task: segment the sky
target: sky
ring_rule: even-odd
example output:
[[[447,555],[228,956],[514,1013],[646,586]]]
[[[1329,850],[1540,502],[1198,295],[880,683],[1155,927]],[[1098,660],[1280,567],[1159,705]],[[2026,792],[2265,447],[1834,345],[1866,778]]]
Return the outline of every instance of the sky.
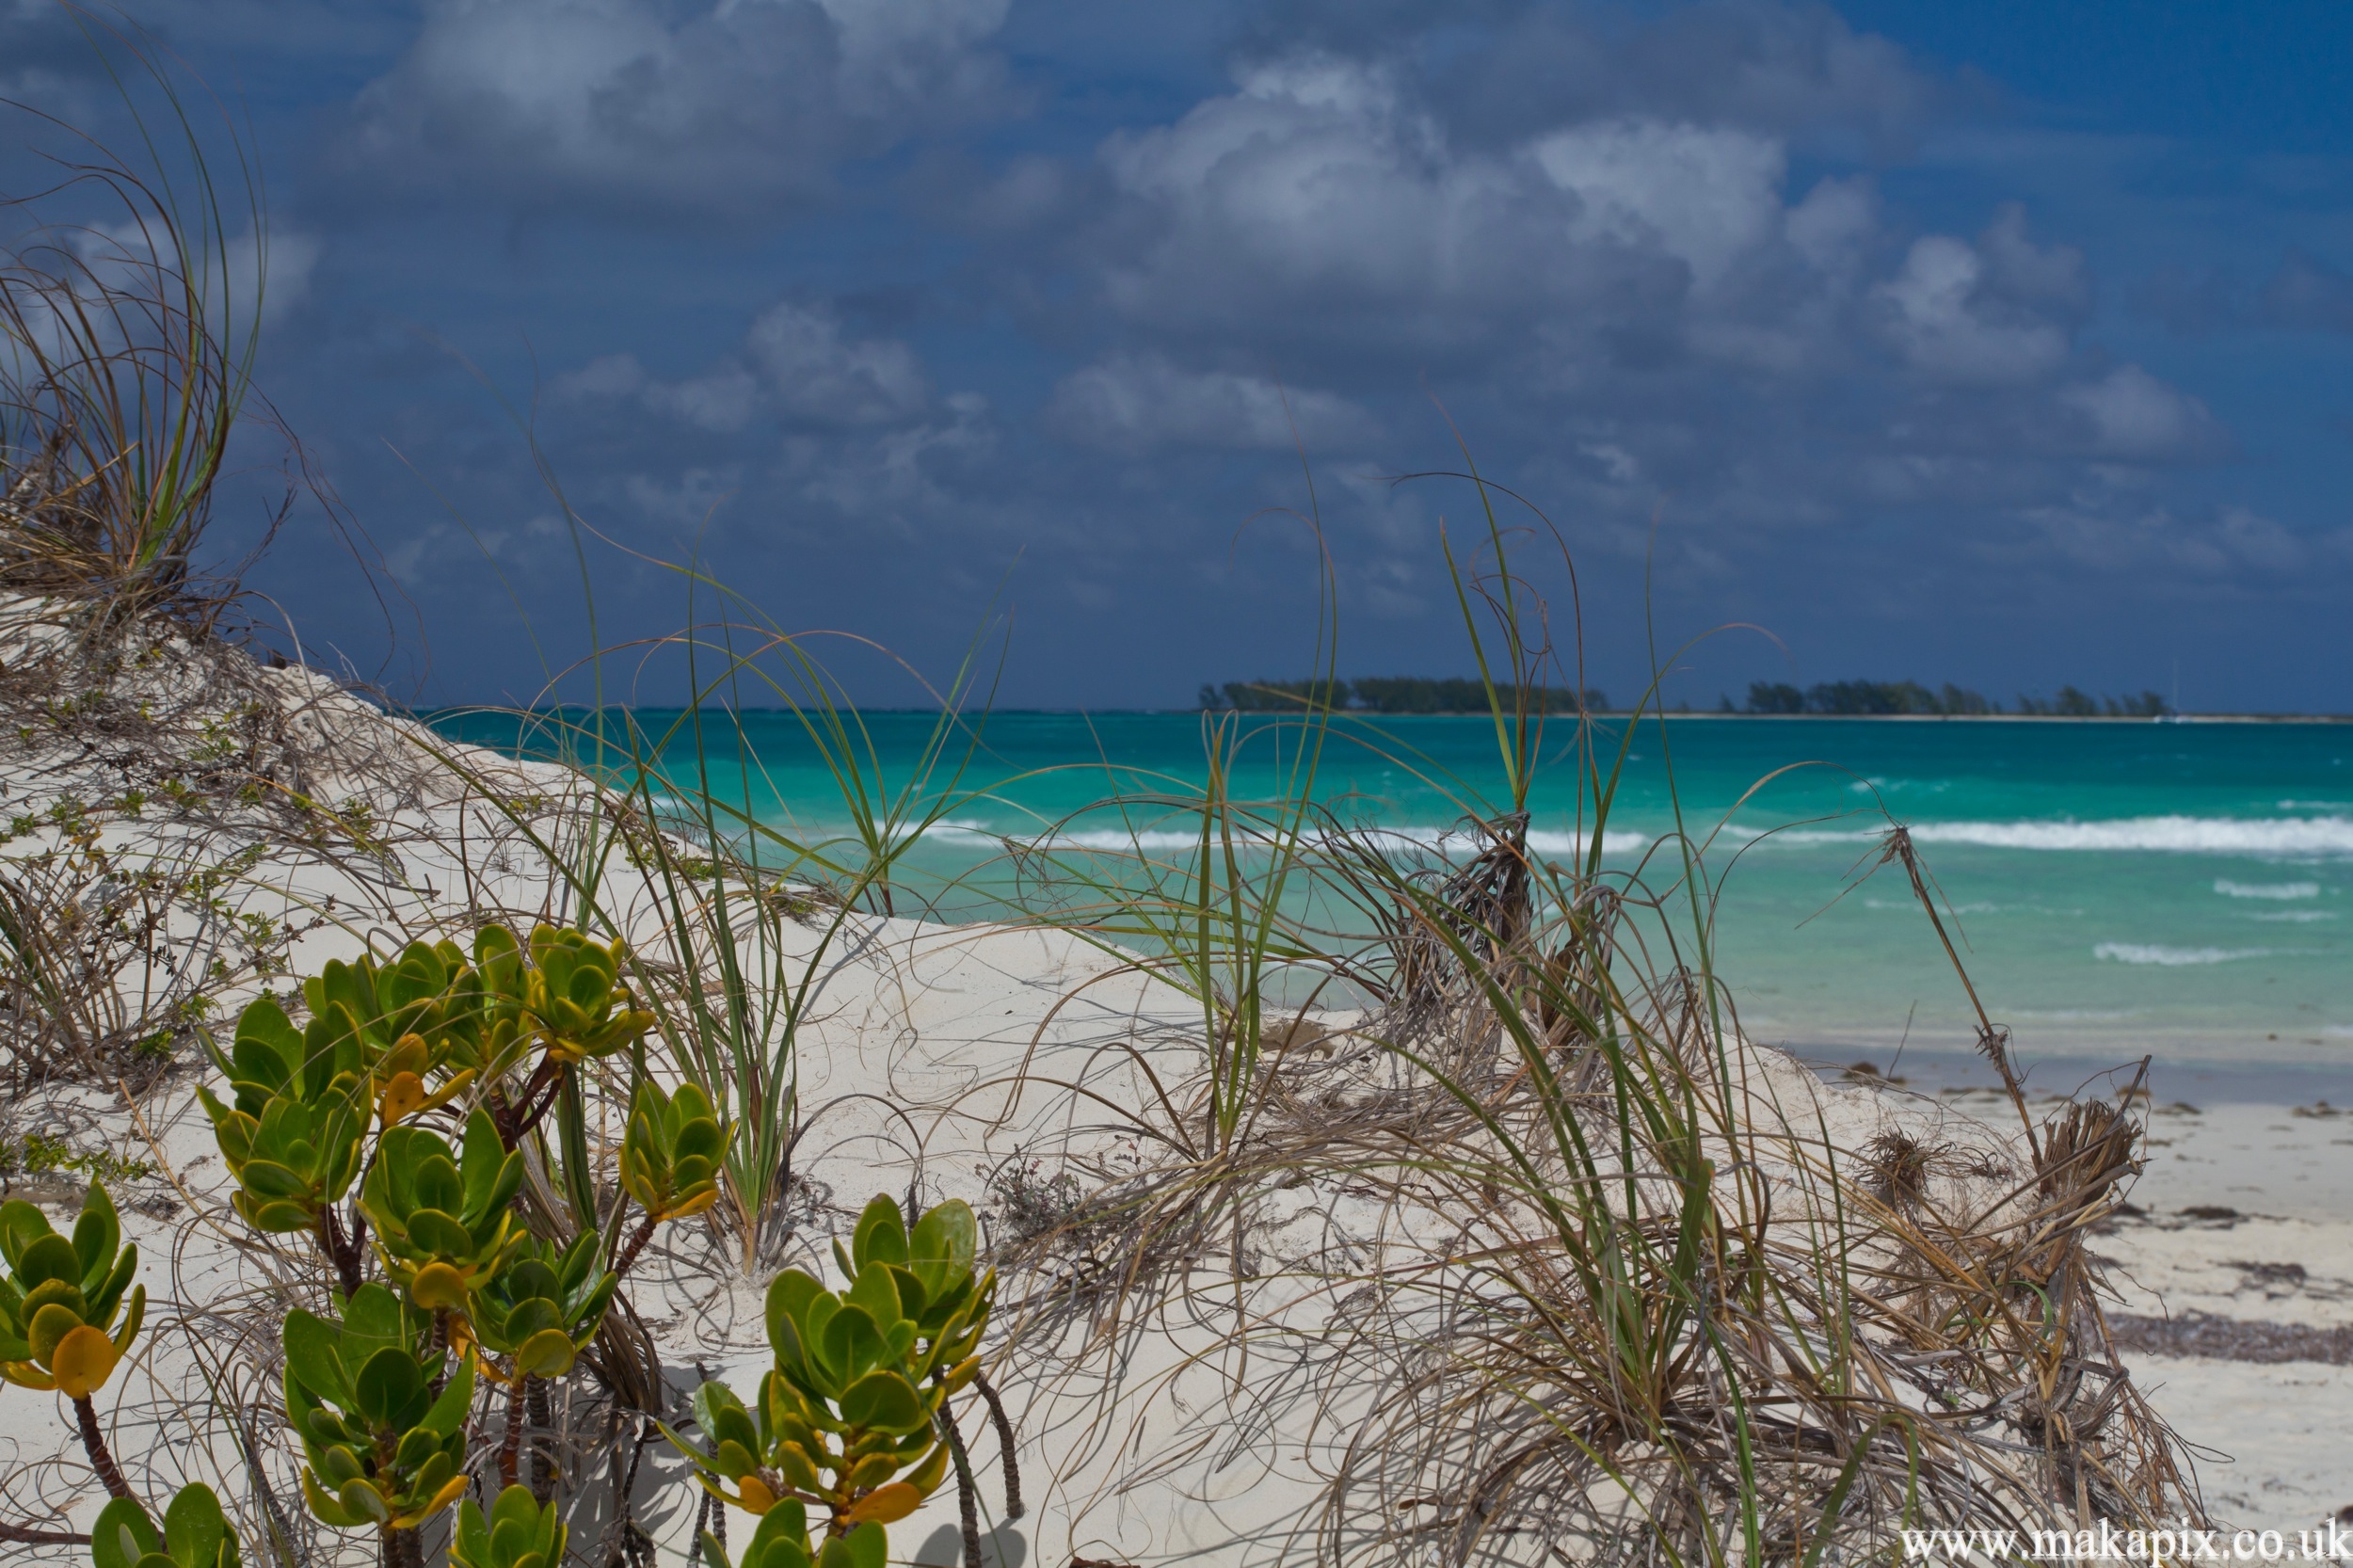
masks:
[[[267,274],[257,388],[301,445],[299,502],[246,579],[266,634],[419,703],[527,700],[600,645],[610,695],[675,701],[683,669],[653,641],[720,615],[817,634],[864,701],[915,701],[970,657],[1000,707],[1181,707],[1202,682],[1304,675],[1314,663],[1328,583],[1342,676],[1469,671],[1449,551],[1474,575],[1492,565],[1479,495],[1454,474],[1476,463],[1564,663],[1623,701],[1661,670],[1668,698],[1707,706],[1758,680],[1910,679],[2015,693],[2160,691],[2190,710],[2353,712],[2353,107],[2341,88],[2353,12],[2331,0],[2265,4],[1564,4],[1492,0],[129,0],[222,165],[241,140],[266,184]],[[0,95],[122,145],[132,122],[83,30],[51,0],[0,0]],[[285,488],[283,447],[257,433],[221,490],[212,549],[237,561]],[[0,153],[8,195],[37,190],[43,132],[20,113]]]

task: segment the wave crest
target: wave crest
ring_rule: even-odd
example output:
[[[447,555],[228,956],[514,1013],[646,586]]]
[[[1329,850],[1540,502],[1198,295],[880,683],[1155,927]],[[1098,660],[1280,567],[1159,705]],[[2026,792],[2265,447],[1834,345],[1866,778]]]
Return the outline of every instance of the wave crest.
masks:
[[[2173,948],[2158,945],[2105,941],[2094,948],[2094,958],[2141,966],[2176,967],[2206,966],[2272,956],[2274,949]]]
[[[2224,818],[2164,815],[2091,822],[2048,821],[1916,823],[1910,827],[1913,841],[2041,851],[2148,852],[2271,856],[2353,856],[2353,818]],[[1782,842],[1856,842],[1878,839],[1880,830],[1842,831],[1802,831],[1779,835]]]
[[[2300,882],[2271,884],[2247,884],[2218,878],[2213,886],[2217,893],[2234,898],[2286,901],[2317,898],[2322,890],[2317,882]]]

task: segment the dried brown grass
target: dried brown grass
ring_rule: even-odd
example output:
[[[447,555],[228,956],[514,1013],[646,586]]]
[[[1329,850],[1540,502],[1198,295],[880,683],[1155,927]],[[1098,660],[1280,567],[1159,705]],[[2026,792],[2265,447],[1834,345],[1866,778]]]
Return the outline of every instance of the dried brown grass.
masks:
[[[1305,1551],[1325,1562],[1834,1563],[1886,1556],[1904,1528],[2060,1528],[2201,1515],[2182,1447],[2121,1366],[2086,1239],[2135,1170],[2139,1123],[2107,1102],[2079,1101],[2011,1131],[1889,1127],[1852,1159],[1809,1106],[1777,1107],[1755,1092],[1765,1067],[1672,911],[1635,879],[1587,882],[1525,854],[1521,820],[1482,824],[1472,853],[1451,868],[1399,871],[1358,835],[1326,843],[1381,954],[1346,953],[1346,972],[1375,1002],[1318,1053],[1275,1053],[1238,1140],[1213,1151],[1140,1115],[1134,1127],[1163,1157],[1102,1187],[1056,1227],[1007,1240],[1009,1358],[1038,1357],[1066,1387],[1105,1377],[1181,1321],[1202,1358],[1247,1359],[1256,1380],[1233,1392],[1220,1442],[1273,1465],[1309,1410],[1325,1500]],[[1353,1211],[1359,1243],[1262,1257],[1255,1242],[1285,1194],[1304,1188]],[[1107,1399],[1097,1412],[1109,1442],[1141,1430]],[[1200,1109],[1177,1094],[1165,1110],[1179,1124]],[[2021,1144],[2025,1177],[2001,1178]],[[1927,889],[1906,843],[1894,855]]]

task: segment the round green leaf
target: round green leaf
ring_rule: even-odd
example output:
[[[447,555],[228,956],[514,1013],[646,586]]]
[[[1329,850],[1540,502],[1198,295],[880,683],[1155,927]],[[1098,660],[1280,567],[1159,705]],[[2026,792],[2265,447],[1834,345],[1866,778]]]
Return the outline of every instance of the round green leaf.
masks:
[[[850,1425],[895,1433],[911,1432],[929,1426],[929,1413],[911,1384],[895,1370],[881,1369],[867,1373],[846,1390],[840,1400],[842,1416]]]
[[[141,1505],[133,1497],[113,1498],[101,1512],[91,1530],[91,1556],[97,1568],[136,1568],[142,1558],[159,1549],[162,1540]]]
[[[411,1424],[416,1412],[410,1407],[421,1405],[425,1391],[423,1372],[412,1354],[397,1348],[384,1348],[369,1357],[354,1382],[355,1407],[374,1426],[402,1430]]]
[[[229,1529],[216,1496],[200,1481],[183,1487],[167,1507],[164,1524],[165,1544],[170,1556],[183,1568],[212,1568],[218,1559]]]
[[[43,1220],[44,1233],[25,1245],[16,1261],[14,1271],[18,1285],[27,1291],[51,1280],[60,1280],[78,1286],[84,1277],[81,1264],[72,1243],[64,1237],[48,1230]]]
[[[533,1335],[513,1352],[521,1370],[532,1375],[551,1379],[563,1377],[570,1372],[578,1352],[571,1339],[559,1329],[548,1328]]]

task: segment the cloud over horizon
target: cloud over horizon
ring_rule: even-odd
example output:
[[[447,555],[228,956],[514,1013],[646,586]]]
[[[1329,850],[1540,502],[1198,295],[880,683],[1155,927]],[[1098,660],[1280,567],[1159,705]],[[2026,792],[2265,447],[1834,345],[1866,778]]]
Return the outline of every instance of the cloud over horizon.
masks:
[[[1612,590],[1592,611],[1623,619],[1629,587],[1697,624],[1756,619],[1847,665],[1913,666],[1915,643],[1960,677],[2075,644],[2132,664],[2168,635],[2225,639],[2255,602],[2320,602],[2353,586],[2342,490],[2353,415],[2341,397],[2296,422],[2234,344],[2296,344],[2294,364],[2343,366],[2353,343],[2353,194],[2346,159],[2246,177],[2241,239],[2170,197],[2157,170],[2209,155],[2141,134],[2128,181],[2110,144],[2045,125],[1986,73],[1817,5],[1736,0],[1609,11],[1563,0],[1285,5],[1084,18],[1057,0],[450,0],[345,14],[322,0],[277,0],[286,82],[307,57],[344,62],[261,133],[292,182],[270,356],[416,591],[480,593],[470,539],[419,499],[419,472],[505,515],[473,530],[515,563],[560,551],[528,455],[478,417],[454,346],[514,400],[528,386],[533,437],[572,504],[629,549],[718,551],[745,587],[922,641],[1003,582],[1039,604],[1055,650],[1104,616],[1139,629],[1132,673],[1052,653],[1030,680],[1079,701],[1121,680],[1181,694],[1209,658],[1273,663],[1282,616],[1251,615],[1246,657],[1206,628],[1293,593],[1304,556],[1241,519],[1306,499],[1296,453],[1306,452],[1344,601],[1433,668],[1452,658],[1434,554],[1445,492],[1394,475],[1459,465],[1458,429],[1484,471],[1544,506]],[[40,43],[24,69],[66,70],[53,24],[22,4],[0,15],[0,37]],[[2322,624],[2299,611],[2263,629],[2313,647]],[[632,579],[632,614],[659,618],[658,578]],[[268,28],[235,44],[268,77]],[[155,16],[186,34],[193,12],[154,0]]]

